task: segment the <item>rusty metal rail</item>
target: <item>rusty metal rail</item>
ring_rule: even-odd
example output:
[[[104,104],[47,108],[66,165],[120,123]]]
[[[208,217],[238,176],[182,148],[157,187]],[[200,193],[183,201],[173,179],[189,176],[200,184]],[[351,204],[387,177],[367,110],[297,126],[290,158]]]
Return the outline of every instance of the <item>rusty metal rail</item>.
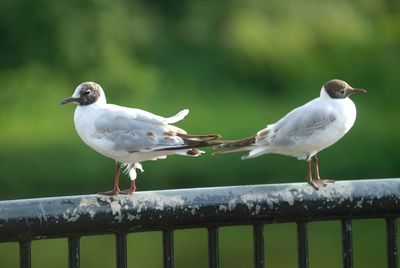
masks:
[[[304,183],[185,189],[159,191],[137,192],[130,196],[109,197],[98,195],[72,196],[6,201],[0,201],[0,242],[15,241],[20,242],[20,259],[21,267],[30,267],[31,240],[65,237],[69,242],[69,267],[79,267],[80,256],[79,247],[79,238],[83,236],[114,233],[116,235],[117,267],[127,267],[127,233],[154,230],[163,231],[164,267],[174,267],[173,230],[198,227],[208,228],[209,254],[209,267],[219,267],[218,227],[230,225],[254,225],[254,267],[264,267],[264,224],[291,222],[297,223],[298,245],[298,259],[299,267],[308,267],[308,245],[307,223],[311,221],[338,220],[342,221],[343,267],[353,267],[352,246],[352,219],[373,218],[385,218],[387,223],[387,259],[388,267],[398,267],[396,218],[400,215],[400,179],[380,179],[376,180],[339,181],[318,191]]]

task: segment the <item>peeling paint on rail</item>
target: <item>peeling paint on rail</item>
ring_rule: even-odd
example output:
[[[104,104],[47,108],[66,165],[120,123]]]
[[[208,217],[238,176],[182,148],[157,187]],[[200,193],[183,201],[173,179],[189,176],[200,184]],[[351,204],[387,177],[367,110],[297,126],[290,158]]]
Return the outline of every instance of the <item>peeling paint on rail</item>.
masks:
[[[119,230],[130,231],[160,230],[165,227],[184,228],[195,226],[238,224],[250,224],[254,222],[287,222],[331,219],[385,217],[389,215],[400,215],[400,179],[380,179],[378,180],[339,181],[317,191],[310,186],[304,183],[204,188],[141,192],[130,195],[107,196],[95,195],[60,197],[7,201],[0,201],[0,242],[24,239],[38,239],[42,237],[61,237],[73,234],[97,234],[115,232]]]

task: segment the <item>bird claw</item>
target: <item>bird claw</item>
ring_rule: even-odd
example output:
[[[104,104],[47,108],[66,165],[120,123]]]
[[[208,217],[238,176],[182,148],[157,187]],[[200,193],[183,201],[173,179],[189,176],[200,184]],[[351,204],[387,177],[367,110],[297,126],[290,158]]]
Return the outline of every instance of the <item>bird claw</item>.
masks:
[[[312,186],[317,190],[318,190],[323,187],[327,186],[327,184],[336,182],[333,180],[326,180],[316,179],[312,179],[314,180],[310,180],[309,183]]]
[[[129,188],[130,189],[122,190],[118,193],[126,195],[133,194],[136,190],[137,189],[133,189]]]
[[[325,180],[320,180],[324,183],[327,184],[331,183],[335,183],[335,180],[323,179]]]
[[[128,195],[133,194],[136,190],[136,185],[135,180],[131,180],[131,183],[130,188],[120,191],[120,194]],[[142,166],[139,163],[140,167]]]
[[[113,196],[117,195],[122,192],[121,191],[119,188],[114,188],[114,189],[110,191],[101,192],[97,193],[101,195]]]

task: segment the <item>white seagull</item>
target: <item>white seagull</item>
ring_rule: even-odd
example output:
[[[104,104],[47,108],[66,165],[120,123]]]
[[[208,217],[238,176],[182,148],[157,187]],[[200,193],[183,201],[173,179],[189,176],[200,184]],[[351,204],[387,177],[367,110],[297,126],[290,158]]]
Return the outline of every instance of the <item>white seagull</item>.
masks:
[[[322,150],[334,144],[340,139],[350,130],[354,123],[356,118],[356,109],[355,104],[348,97],[353,94],[364,94],[367,90],[352,88],[349,84],[341,80],[335,79],[329,81],[323,85],[320,93],[320,97],[312,100],[304,105],[293,110],[277,122],[269,125],[265,128],[261,130],[255,135],[241,140],[224,142],[220,145],[215,147],[217,154],[244,151],[250,151],[241,159],[250,159],[265,154],[271,153],[292,156],[298,159],[307,161],[307,174],[306,178],[308,183],[318,189],[324,186],[328,183],[333,183],[333,180],[321,180],[319,174],[317,153]],[[311,173],[311,159],[314,163],[314,179]]]
[[[169,124],[180,122],[189,112],[188,108],[171,117],[165,118],[140,109],[129,108],[111,104],[107,104],[104,92],[99,84],[92,82],[84,82],[77,87],[72,96],[63,100],[60,104],[74,103],[78,105],[75,111],[74,118],[75,127],[78,134],[87,145],[99,153],[116,161],[116,171],[113,190],[101,193],[106,195],[127,194],[135,192],[136,188],[135,182],[137,175],[136,169],[143,171],[141,161],[163,159],[170,155],[197,156],[205,152],[195,148],[221,144],[213,140],[221,137],[217,134],[207,135],[189,135],[184,130]],[[126,170],[131,180],[131,185],[129,189],[121,191],[119,187],[119,180],[121,164],[126,166]]]

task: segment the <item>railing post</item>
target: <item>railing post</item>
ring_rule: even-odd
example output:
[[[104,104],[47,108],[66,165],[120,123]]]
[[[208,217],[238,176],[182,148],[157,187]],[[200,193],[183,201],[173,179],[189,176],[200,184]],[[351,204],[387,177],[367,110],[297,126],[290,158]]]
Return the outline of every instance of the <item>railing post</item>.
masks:
[[[264,268],[264,263],[265,259],[264,252],[264,224],[256,224],[254,225],[253,226],[253,230],[254,256],[254,267],[257,268]]]
[[[218,227],[208,227],[208,251],[209,267],[212,268],[218,268],[219,266],[219,234]]]
[[[127,268],[127,234],[125,233],[117,233],[116,236],[116,264],[117,268]]]
[[[173,246],[174,241],[173,234],[173,230],[169,229],[165,230],[163,230],[163,267],[166,268],[173,268],[174,266],[174,244]]]
[[[390,268],[397,268],[398,266],[398,258],[397,237],[397,231],[396,218],[387,218],[386,221],[387,242],[387,267]]]
[[[79,268],[80,266],[80,237],[69,237],[68,240],[68,247],[69,251],[68,258],[68,262],[69,268]]]
[[[341,221],[342,241],[342,246],[343,266],[345,268],[352,268],[353,266],[353,258],[352,237],[352,221],[348,219]]]
[[[308,251],[308,227],[306,222],[298,222],[297,225],[297,236],[298,256],[298,267],[301,268],[308,268],[309,264]]]
[[[20,268],[31,268],[31,241],[20,241],[19,244],[19,254],[20,264]]]

